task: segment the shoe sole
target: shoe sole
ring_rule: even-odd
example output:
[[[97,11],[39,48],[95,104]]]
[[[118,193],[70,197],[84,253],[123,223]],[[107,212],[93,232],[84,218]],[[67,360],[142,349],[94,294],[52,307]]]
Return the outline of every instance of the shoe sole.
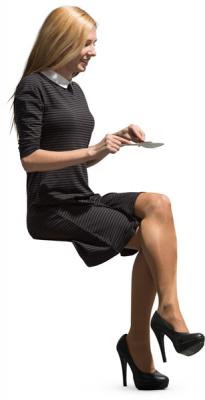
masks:
[[[187,356],[190,356],[200,351],[201,349],[204,345],[204,341],[202,341],[198,343],[191,346],[185,350],[184,349],[182,353],[182,350],[180,353]]]

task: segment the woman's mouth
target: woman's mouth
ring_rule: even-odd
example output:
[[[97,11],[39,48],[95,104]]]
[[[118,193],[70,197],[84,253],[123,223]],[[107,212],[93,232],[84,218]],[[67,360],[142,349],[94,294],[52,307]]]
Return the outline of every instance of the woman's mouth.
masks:
[[[88,64],[88,60],[81,60],[82,63],[86,65]]]

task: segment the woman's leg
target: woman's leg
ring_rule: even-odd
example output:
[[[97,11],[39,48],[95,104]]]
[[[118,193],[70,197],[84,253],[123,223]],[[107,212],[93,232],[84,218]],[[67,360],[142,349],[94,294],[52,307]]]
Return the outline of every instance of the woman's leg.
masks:
[[[177,292],[177,242],[176,235],[170,201],[167,196],[155,193],[141,193],[138,197],[135,203],[135,213],[142,218],[140,225],[135,238],[133,237],[128,243],[126,247],[134,248],[136,242],[143,252],[144,256],[153,278],[158,295],[159,301],[158,311],[161,316],[171,323],[174,329],[180,332],[188,332],[188,330],[180,310]]]
[[[143,251],[140,250],[136,257],[133,267],[132,274],[131,303],[131,324],[127,339],[128,347],[134,362],[142,371],[151,373],[155,371],[155,369],[150,347],[150,316],[156,293],[156,290],[150,270],[144,256]]]

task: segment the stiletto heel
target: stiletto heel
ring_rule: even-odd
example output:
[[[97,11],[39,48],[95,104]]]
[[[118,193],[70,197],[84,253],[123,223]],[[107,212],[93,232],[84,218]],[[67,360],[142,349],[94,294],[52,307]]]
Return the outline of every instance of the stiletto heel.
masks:
[[[162,356],[163,362],[167,362],[165,350],[164,341],[164,334],[160,332],[155,332],[156,336],[156,337],[158,341]]]
[[[119,355],[122,367],[123,383],[124,386],[127,386],[127,362],[132,370],[133,378],[134,382],[137,389],[142,390],[148,390],[165,389],[168,385],[170,379],[156,370],[154,373],[146,373],[141,371],[136,365],[133,360],[129,351],[126,338],[127,334],[125,334],[118,340],[117,344],[116,349]]]
[[[119,355],[121,362],[122,369],[123,379],[123,386],[127,386],[127,362],[124,358],[122,354],[119,351]]]
[[[172,342],[175,349],[178,353],[188,356],[190,356],[198,352],[204,345],[204,335],[200,333],[192,333],[184,332],[186,333],[177,332],[172,328],[171,324],[170,324],[160,316],[158,312],[156,311],[153,316],[151,320],[151,326],[155,334],[159,344],[162,356],[163,361],[166,362],[166,357],[164,343],[164,335],[167,335]]]

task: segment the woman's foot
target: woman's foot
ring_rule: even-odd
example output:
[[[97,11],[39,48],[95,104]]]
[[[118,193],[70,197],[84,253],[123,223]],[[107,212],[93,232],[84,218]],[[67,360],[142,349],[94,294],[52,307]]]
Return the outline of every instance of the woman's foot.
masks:
[[[159,306],[157,311],[160,316],[166,321],[171,324],[172,328],[177,332],[185,333],[185,332],[189,333],[189,331],[188,329],[181,313],[180,310],[172,305],[169,305],[165,306]]]
[[[129,333],[128,333],[126,337],[127,345],[128,345],[128,349],[133,360],[136,366],[143,372],[149,373],[153,373],[156,371],[151,353],[149,340],[145,339],[141,340],[136,340],[134,337],[133,339]]]

